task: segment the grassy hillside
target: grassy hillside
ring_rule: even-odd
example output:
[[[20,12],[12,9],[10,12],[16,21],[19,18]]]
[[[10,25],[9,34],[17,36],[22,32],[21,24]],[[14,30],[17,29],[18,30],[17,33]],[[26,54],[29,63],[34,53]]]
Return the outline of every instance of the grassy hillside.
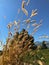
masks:
[[[45,62],[45,65],[49,65],[49,49],[42,49],[44,50],[40,50],[38,53],[37,50],[31,51],[30,53],[26,53],[26,55],[22,58],[24,59],[20,58],[24,61],[22,62],[33,63],[34,60],[39,59],[40,59],[40,60]],[[0,57],[0,62],[1,60],[1,55]],[[37,65],[37,64],[36,63],[36,65]]]
[[[49,49],[44,49],[37,51],[38,50],[31,51],[31,52],[26,54],[23,59],[24,62],[33,63],[33,61],[38,60],[40,60],[44,62],[46,64],[44,65],[49,65]],[[37,65],[36,63],[35,65]]]

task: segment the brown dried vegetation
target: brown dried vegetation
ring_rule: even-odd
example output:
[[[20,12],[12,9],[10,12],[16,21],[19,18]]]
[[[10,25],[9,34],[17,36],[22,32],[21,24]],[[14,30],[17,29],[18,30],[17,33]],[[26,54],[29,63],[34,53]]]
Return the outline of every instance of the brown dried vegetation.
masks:
[[[24,28],[20,34],[17,32],[14,34],[12,39],[10,38],[7,39],[6,44],[3,49],[2,59],[1,57],[2,61],[2,63],[0,64],[5,65],[24,65],[21,59],[21,57],[22,57],[27,53],[25,52],[30,52],[27,50],[32,50],[29,48],[35,44],[32,42],[34,42],[34,38],[28,34],[28,33]],[[29,46],[30,46],[30,47],[29,47]]]

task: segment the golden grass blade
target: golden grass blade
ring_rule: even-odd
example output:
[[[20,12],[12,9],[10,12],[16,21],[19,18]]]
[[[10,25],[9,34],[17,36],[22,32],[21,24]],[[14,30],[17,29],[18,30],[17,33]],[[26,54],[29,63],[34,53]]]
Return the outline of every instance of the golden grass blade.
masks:
[[[28,11],[24,8],[25,2],[26,1],[22,1],[22,10],[27,17],[28,15]]]
[[[22,10],[27,17],[28,15],[28,11],[24,8],[22,8]]]
[[[27,1],[22,1],[22,8],[24,8],[25,2]]]

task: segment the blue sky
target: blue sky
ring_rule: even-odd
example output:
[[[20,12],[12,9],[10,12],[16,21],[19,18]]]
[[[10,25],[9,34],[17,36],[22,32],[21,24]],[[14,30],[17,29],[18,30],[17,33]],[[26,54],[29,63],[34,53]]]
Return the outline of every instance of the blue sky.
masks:
[[[38,11],[38,15],[31,18],[34,19],[37,21],[38,24],[40,20],[43,19],[42,25],[34,35],[35,41],[49,40],[47,39],[38,39],[39,36],[45,34],[49,36],[49,0],[30,0],[30,1],[29,5],[25,7],[28,11],[29,14],[28,17],[22,12],[21,8],[22,0],[0,0],[0,40],[4,42],[5,42],[8,35],[8,32],[7,25],[9,22],[13,22],[15,19],[16,21],[20,20],[21,22],[25,19],[29,18],[31,14],[31,12],[33,9],[37,9]],[[33,27],[30,27],[29,31],[28,29],[29,34],[31,34],[31,32],[33,29]],[[20,9],[20,13],[18,15],[18,9]],[[21,30],[23,29],[21,28],[25,28],[21,26],[20,29]],[[25,0],[26,2],[28,1],[26,0]],[[3,17],[6,16],[6,18]]]

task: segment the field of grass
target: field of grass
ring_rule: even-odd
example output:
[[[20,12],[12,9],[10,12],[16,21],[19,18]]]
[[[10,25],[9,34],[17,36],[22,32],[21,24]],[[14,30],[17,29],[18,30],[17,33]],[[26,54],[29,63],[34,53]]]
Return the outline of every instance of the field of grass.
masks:
[[[44,61],[45,65],[49,65],[49,49],[44,49],[37,51],[38,50],[31,51],[31,52],[26,54],[23,58],[23,61],[29,63],[33,63],[34,60],[39,60]]]
[[[32,65],[33,61],[38,60],[44,61],[45,65],[49,65],[49,49],[44,49],[37,51],[38,50],[33,50],[29,52],[27,52],[25,56],[22,58],[21,58],[23,62],[30,63],[31,63]],[[0,57],[0,62],[1,60],[1,55]],[[39,64],[34,64],[37,65]]]

